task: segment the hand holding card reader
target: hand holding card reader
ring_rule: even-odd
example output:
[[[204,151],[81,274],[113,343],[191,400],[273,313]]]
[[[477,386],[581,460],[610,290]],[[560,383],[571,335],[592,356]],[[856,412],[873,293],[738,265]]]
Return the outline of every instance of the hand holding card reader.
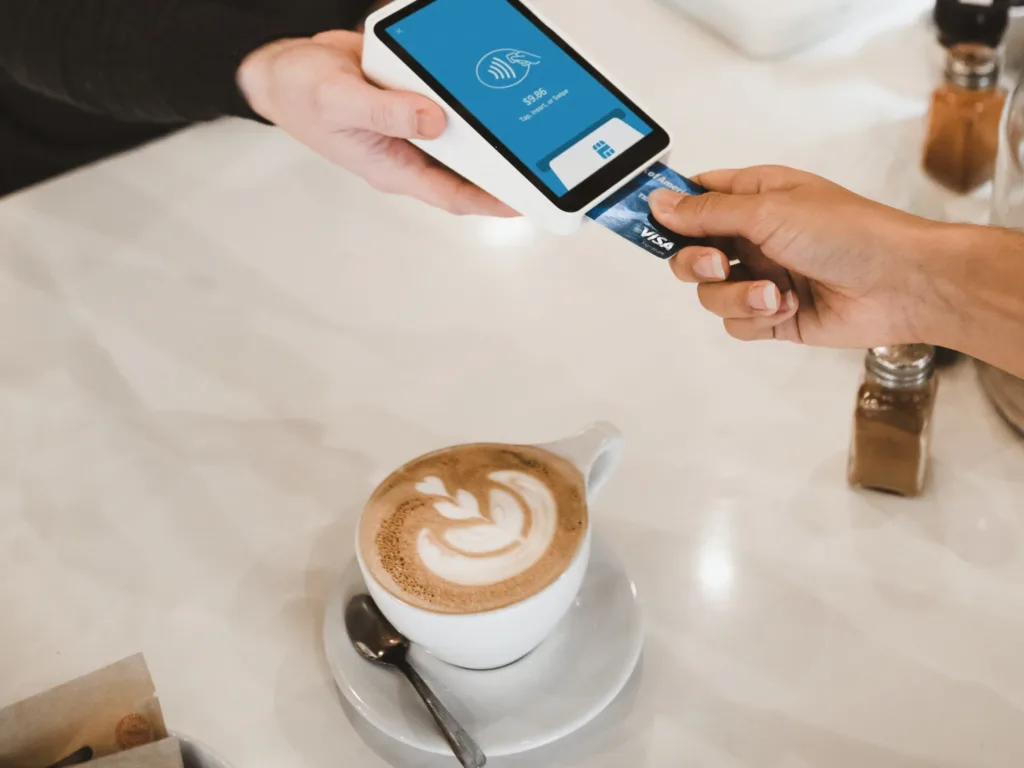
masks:
[[[441,138],[413,142],[434,158],[551,232],[568,235],[579,228],[586,214],[669,152],[670,135],[522,0],[396,0],[367,18],[362,67],[368,77],[382,87],[412,91],[429,97],[444,109],[449,124]]]

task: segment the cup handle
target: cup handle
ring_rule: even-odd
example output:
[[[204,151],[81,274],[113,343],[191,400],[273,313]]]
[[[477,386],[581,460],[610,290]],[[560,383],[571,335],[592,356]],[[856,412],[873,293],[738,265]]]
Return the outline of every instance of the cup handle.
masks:
[[[599,422],[589,426],[575,435],[539,446],[570,461],[581,471],[585,478],[588,501],[592,501],[614,473],[621,459],[625,444],[625,440],[621,432],[612,424],[605,422]]]

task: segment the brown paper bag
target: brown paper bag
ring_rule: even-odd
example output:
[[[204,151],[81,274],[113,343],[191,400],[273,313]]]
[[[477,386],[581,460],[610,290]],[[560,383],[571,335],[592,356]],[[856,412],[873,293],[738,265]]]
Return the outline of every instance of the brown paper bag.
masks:
[[[184,768],[180,743],[175,737],[169,737],[156,742],[118,753],[90,762],[86,768]]]
[[[140,654],[117,663],[0,710],[0,768],[47,768],[68,758],[71,763],[82,762],[81,758],[99,758],[167,738],[167,733],[159,703],[145,660]]]

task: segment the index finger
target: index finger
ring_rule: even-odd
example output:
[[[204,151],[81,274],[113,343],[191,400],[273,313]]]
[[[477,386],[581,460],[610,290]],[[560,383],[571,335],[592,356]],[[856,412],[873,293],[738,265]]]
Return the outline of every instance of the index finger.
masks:
[[[332,131],[360,129],[396,138],[437,138],[445,131],[446,119],[443,110],[427,97],[412,92],[381,89],[357,76],[346,73],[339,73],[317,85],[316,97],[324,127]]]
[[[414,187],[407,192],[425,202],[457,215],[479,215],[506,218],[520,216],[517,212],[477,186],[446,168],[430,162],[417,180]]]
[[[740,169],[721,169],[702,173],[692,177],[692,180],[701,186],[711,191],[727,193],[732,192],[734,180]]]
[[[441,165],[410,143],[390,138],[384,148],[372,153],[362,152],[355,158],[345,157],[343,152],[338,152],[335,156],[337,162],[365,179],[379,191],[416,198],[432,206],[457,214],[482,215],[500,217],[513,217],[519,214],[483,190]]]
[[[693,180],[702,186],[712,191],[733,194],[752,194],[791,189],[809,180],[809,174],[787,167],[775,165],[763,165],[737,169],[714,170],[695,176]]]

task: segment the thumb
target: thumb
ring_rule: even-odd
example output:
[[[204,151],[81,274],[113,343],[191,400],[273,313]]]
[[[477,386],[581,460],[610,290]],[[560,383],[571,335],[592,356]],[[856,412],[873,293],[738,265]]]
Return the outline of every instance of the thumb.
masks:
[[[367,82],[361,75],[341,73],[331,80],[320,85],[317,96],[322,119],[329,130],[363,129],[391,137],[430,139],[439,137],[446,126],[446,118],[440,107],[426,97],[411,92],[382,90]]]
[[[682,194],[661,188],[650,195],[651,210],[657,221],[672,231],[682,235],[701,238],[714,236],[743,237],[755,243],[762,210],[763,197],[759,195],[732,195],[713,191],[697,195]]]

